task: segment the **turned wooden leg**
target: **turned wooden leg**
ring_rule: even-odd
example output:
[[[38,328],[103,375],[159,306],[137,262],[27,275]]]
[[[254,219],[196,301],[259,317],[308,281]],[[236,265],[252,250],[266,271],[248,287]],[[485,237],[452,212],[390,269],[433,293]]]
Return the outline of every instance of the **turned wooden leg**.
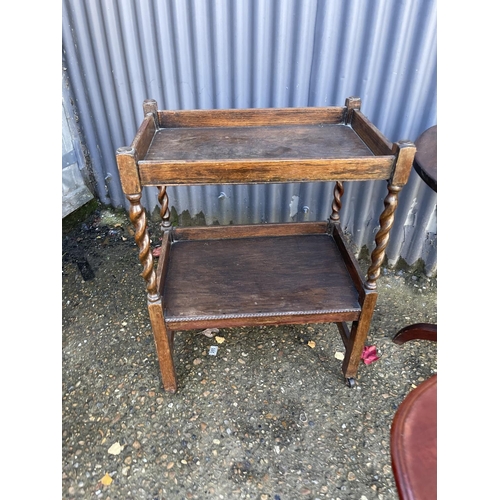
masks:
[[[160,204],[160,213],[162,220],[161,227],[164,232],[167,232],[171,230],[170,214],[169,203],[169,199],[166,185],[161,185],[163,186],[158,186],[158,200]]]
[[[161,300],[153,301],[149,301],[148,306],[156,347],[163,385],[166,391],[173,393],[177,392],[177,379],[174,365],[173,354],[173,332],[167,328],[164,320]]]
[[[380,228],[375,236],[376,247],[371,255],[371,259],[372,263],[367,272],[367,280],[365,286],[371,290],[376,290],[376,282],[380,275],[380,271],[385,255],[385,251],[389,241],[389,234],[394,221],[394,215],[398,202],[398,196],[402,187],[390,184],[388,187],[388,194],[384,201],[385,208],[380,217]]]
[[[159,291],[147,227],[145,211],[141,204],[142,188],[139,177],[137,153],[135,148],[118,148],[117,153],[117,163],[125,194],[130,203],[129,214],[135,229],[135,241],[139,248],[139,259],[142,266],[142,276],[146,282],[148,307],[164,389],[170,392],[177,392],[177,382],[173,360],[173,333],[167,329],[164,319],[162,301]],[[169,221],[168,198],[166,194],[166,188],[161,187],[159,196],[164,224],[164,228],[170,226]],[[156,102],[151,100],[144,103],[144,113],[153,113],[157,127]]]
[[[422,340],[437,341],[437,324],[421,323],[417,323],[405,327],[400,330],[393,338],[393,342],[397,344],[402,344],[408,341],[413,340]]]
[[[339,213],[342,206],[341,199],[344,192],[343,182],[337,181],[335,186],[334,193],[334,198],[332,204],[332,212],[330,216],[330,221],[334,223],[340,222],[340,215]]]
[[[146,222],[145,212],[140,202],[141,198],[141,194],[126,195],[130,203],[129,215],[135,229],[135,241],[139,248],[139,259],[143,268],[142,276],[146,282],[146,286],[149,300],[154,301],[159,299],[156,282],[156,274],[154,268],[152,253],[150,246],[150,240]]]

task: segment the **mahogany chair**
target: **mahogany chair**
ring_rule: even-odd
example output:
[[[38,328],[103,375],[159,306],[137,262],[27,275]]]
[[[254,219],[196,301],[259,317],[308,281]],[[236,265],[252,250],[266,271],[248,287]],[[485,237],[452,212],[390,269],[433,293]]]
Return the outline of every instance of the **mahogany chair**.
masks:
[[[391,439],[390,443],[392,467],[399,496],[401,500],[433,500],[437,498],[437,375],[433,375],[410,392],[402,402],[395,414],[391,428]],[[437,325],[421,323],[408,326],[399,331],[393,339],[395,343],[402,344],[408,341],[420,339],[424,340],[437,341]]]
[[[393,338],[393,342],[397,344],[403,344],[408,341],[413,340],[422,340],[437,341],[437,324],[423,323],[414,323],[416,324],[409,325],[401,329],[397,333]]]

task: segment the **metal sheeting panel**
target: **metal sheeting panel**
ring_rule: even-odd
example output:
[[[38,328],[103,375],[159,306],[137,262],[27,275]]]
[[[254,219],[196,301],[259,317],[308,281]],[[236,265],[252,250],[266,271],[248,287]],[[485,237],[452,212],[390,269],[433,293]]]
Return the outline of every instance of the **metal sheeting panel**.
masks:
[[[343,105],[346,97],[359,96],[362,100],[362,112],[392,141],[407,139],[415,141],[422,132],[437,122],[436,0],[140,0],[63,0],[63,63],[68,72],[92,162],[100,201],[115,206],[128,206],[120,185],[114,154],[118,147],[130,144],[142,119],[142,101],[147,98],[157,99],[160,109],[284,107]],[[182,187],[169,189],[171,202],[178,213],[187,210],[192,215],[202,211],[207,222],[236,223],[326,219],[330,212],[333,183],[292,185]],[[423,258],[428,275],[437,270],[436,195],[412,172],[409,183],[403,190],[387,253],[391,265],[402,256],[410,265]],[[368,245],[370,250],[386,192],[385,183],[347,183],[343,201],[342,222],[358,247]],[[156,190],[148,188],[143,199],[148,211],[156,207]]]

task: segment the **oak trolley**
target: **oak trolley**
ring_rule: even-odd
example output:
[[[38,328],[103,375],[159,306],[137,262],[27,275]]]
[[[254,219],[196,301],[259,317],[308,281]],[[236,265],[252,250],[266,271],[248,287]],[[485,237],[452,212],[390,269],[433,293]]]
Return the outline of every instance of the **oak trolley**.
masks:
[[[171,392],[178,390],[173,357],[174,331],[259,325],[302,324],[336,322],[345,347],[342,371],[348,385],[353,387],[377,298],[377,283],[393,223],[399,193],[408,180],[415,153],[415,145],[407,141],[390,143],[361,112],[359,98],[347,98],[344,106],[309,108],[198,110],[167,111],[158,109],[155,100],[143,101],[144,118],[130,147],[118,148],[116,158],[123,190],[130,204],[129,212],[135,231],[143,277],[146,282],[148,306],[164,389]],[[167,187],[179,185],[321,182],[335,181],[330,219],[323,222],[310,222],[194,227],[172,227]],[[369,268],[364,277],[341,229],[340,216],[344,181],[367,181],[387,179],[388,192],[386,196]],[[148,233],[145,210],[140,201],[144,186],[157,186],[163,233],[161,253],[155,269]]]

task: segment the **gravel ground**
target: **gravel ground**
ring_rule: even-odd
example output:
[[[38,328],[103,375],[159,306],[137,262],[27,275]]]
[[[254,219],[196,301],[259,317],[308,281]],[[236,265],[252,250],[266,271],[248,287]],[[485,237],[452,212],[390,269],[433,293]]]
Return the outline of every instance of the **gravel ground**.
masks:
[[[335,325],[321,325],[222,329],[217,334],[221,343],[196,331],[176,333],[175,358],[180,390],[173,396],[162,389],[146,303],[145,289],[131,226],[124,212],[99,207],[87,216],[63,225],[62,292],[62,498],[95,499],[302,499],[398,499],[391,467],[389,442],[391,421],[398,406],[410,390],[437,371],[437,344],[417,340],[398,347],[390,340],[401,327],[418,322],[437,322],[436,305],[437,280],[412,271],[384,269],[379,282],[379,298],[367,343],[376,346],[380,360],[366,366],[361,364],[355,389],[346,387],[336,353],[345,351]],[[153,246],[159,244],[159,234],[152,233]],[[217,355],[209,355],[209,348],[218,345]]]

